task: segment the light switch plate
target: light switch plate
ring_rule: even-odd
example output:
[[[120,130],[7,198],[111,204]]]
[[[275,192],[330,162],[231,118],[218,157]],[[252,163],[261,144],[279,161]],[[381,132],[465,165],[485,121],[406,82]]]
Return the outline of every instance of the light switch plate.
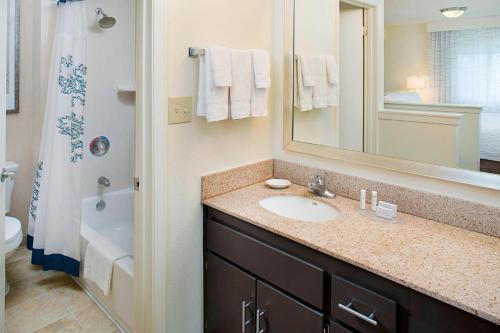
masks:
[[[189,96],[190,97],[172,97],[168,99],[168,123],[171,124],[186,123],[192,121],[193,98]]]

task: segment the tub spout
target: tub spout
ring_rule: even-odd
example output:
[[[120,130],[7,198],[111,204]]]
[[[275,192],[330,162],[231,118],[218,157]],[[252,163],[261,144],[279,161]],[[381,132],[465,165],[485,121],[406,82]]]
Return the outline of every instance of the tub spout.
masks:
[[[107,188],[110,187],[110,182],[108,178],[104,176],[102,176],[98,178],[98,184],[103,186]]]

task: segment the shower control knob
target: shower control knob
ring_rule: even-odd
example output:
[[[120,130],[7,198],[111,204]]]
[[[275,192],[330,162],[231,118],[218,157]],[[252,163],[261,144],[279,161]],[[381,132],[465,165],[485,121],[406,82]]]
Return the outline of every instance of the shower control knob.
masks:
[[[100,136],[92,139],[89,146],[92,155],[99,157],[105,155],[109,150],[110,146],[110,142],[108,138],[104,136]]]
[[[2,183],[9,179],[9,180],[13,180],[15,176],[15,172],[9,172],[4,169],[3,170],[1,173],[0,180]]]

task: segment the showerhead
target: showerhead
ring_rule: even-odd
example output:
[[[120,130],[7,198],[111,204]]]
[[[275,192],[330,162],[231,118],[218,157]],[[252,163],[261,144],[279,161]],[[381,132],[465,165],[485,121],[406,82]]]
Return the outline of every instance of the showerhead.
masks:
[[[113,27],[116,23],[116,19],[113,17],[107,15],[101,8],[97,8],[96,11],[96,13],[98,17],[98,24],[101,28],[106,29]]]

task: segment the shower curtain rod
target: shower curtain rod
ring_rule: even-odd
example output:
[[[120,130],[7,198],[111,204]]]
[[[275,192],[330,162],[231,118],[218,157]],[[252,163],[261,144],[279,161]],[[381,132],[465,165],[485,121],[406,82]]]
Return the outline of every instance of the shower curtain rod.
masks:
[[[64,3],[74,1],[85,1],[83,0],[52,0],[55,1],[57,4],[58,6],[60,3]]]

